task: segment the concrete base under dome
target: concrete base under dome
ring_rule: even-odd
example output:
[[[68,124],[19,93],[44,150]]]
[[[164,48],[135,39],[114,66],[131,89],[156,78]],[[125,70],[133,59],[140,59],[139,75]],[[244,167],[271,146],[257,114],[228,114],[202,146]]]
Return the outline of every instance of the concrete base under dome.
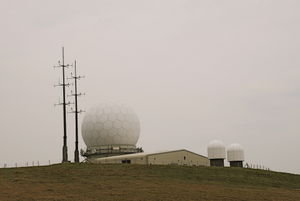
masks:
[[[92,160],[96,158],[100,158],[105,157],[115,156],[127,154],[139,153],[143,152],[143,149],[141,148],[137,148],[136,146],[132,145],[105,145],[107,146],[102,146],[89,148],[85,151],[82,150],[81,153],[82,156],[87,157],[87,160]]]
[[[215,167],[224,167],[224,159],[210,159],[210,166]]]
[[[242,169],[243,165],[243,161],[230,161],[229,164],[230,162],[230,167],[241,167]]]

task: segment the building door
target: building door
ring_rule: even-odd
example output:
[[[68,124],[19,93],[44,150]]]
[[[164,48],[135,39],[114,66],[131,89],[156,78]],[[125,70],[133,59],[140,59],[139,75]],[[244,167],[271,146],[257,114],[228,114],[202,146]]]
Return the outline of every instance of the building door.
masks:
[[[131,164],[131,160],[122,160],[122,164],[123,163]]]

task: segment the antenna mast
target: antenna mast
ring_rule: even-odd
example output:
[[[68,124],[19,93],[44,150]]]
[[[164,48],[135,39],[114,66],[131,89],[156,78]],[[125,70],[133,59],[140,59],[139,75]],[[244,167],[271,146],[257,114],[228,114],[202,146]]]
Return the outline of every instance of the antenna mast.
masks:
[[[63,105],[63,127],[64,131],[63,140],[62,157],[63,157],[62,162],[69,162],[68,160],[68,156],[67,139],[67,135],[66,110],[66,106],[70,104],[69,101],[67,104],[66,101],[66,91],[65,87],[70,85],[69,84],[68,82],[66,85],[65,80],[65,68],[69,67],[69,64],[65,64],[64,57],[64,47],[62,47],[62,65],[59,60],[58,64],[59,65],[54,67],[61,68],[62,68],[62,70],[63,82],[56,85],[54,86],[61,86],[63,89],[63,103],[59,103],[56,105]]]
[[[85,111],[81,110],[78,110],[78,96],[86,95],[85,94],[77,92],[77,80],[78,80],[85,77],[83,76],[77,76],[77,66],[76,61],[75,59],[74,66],[74,77],[71,72],[71,78],[69,79],[74,79],[74,88],[75,92],[73,94],[71,90],[71,96],[74,96],[75,100],[74,105],[75,103],[75,111],[72,111],[72,113],[75,113],[75,144],[74,161],[75,163],[79,163],[79,157],[78,140],[78,114],[79,114]]]

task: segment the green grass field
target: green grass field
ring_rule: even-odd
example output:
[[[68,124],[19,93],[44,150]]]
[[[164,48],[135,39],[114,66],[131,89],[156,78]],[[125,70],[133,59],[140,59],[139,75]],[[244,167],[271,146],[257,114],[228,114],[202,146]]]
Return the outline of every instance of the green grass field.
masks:
[[[9,201],[13,200],[28,201],[104,201],[129,201],[157,200],[166,201],[180,200],[184,201],[195,200],[224,201],[228,200],[235,201],[239,200],[248,201],[262,200],[295,201],[300,200],[300,175],[296,175],[290,174],[259,170],[235,168],[193,167],[171,166],[118,165],[73,164],[63,164],[41,167],[13,168],[0,169],[0,201]]]

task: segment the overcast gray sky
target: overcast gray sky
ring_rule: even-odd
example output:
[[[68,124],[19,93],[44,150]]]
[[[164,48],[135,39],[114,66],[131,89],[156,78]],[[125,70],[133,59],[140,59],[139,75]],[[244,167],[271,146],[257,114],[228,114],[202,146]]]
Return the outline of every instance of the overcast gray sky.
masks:
[[[245,149],[246,162],[264,165],[274,170],[300,173],[300,123],[300,1],[294,0],[277,1],[265,0],[209,0],[205,1],[193,0],[100,0],[80,1],[0,0],[0,23],[1,27],[0,50],[0,112],[0,167],[5,163],[13,166],[16,161],[21,165],[25,163],[38,160],[42,163],[61,161],[62,133],[62,108],[53,106],[58,100],[61,94],[61,90],[52,86],[58,82],[60,71],[52,68],[61,57],[61,47],[65,46],[66,62],[71,63],[77,58],[79,72],[87,77],[80,82],[80,90],[88,94],[79,101],[84,110],[102,101],[118,101],[131,106],[139,116],[141,123],[141,134],[138,144],[148,152],[186,148],[197,153],[206,155],[206,147],[210,140],[217,139],[221,140],[227,145],[236,142],[240,143]],[[74,143],[73,130],[73,116],[68,115],[69,131],[68,145],[69,149],[69,158],[73,160]],[[86,147],[80,137],[80,148]]]

